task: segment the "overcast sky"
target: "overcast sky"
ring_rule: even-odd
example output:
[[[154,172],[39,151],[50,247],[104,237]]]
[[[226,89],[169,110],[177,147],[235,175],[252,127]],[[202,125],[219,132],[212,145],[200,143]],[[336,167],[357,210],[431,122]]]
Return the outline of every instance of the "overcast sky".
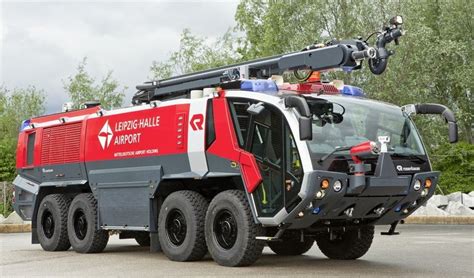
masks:
[[[113,70],[113,76],[123,86],[128,87],[124,104],[128,104],[137,84],[147,80],[152,60],[165,60],[171,52],[178,49],[180,34],[184,28],[190,28],[193,33],[213,39],[221,35],[229,28],[235,25],[234,17],[237,1],[118,1],[17,1],[1,0],[0,11],[0,84],[10,88],[21,88],[32,85],[44,90],[47,95],[46,112],[57,112],[68,97],[63,88],[63,81],[75,73],[78,64],[86,55],[88,59],[87,71],[97,79],[101,79],[109,70]]]

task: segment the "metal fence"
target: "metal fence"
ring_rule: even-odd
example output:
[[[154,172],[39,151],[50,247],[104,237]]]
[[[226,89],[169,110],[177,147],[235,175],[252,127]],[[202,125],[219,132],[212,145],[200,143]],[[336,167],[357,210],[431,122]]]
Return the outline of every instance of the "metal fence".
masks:
[[[13,197],[13,184],[10,182],[0,182],[0,214],[2,214],[6,217],[12,211],[13,211],[12,201]]]

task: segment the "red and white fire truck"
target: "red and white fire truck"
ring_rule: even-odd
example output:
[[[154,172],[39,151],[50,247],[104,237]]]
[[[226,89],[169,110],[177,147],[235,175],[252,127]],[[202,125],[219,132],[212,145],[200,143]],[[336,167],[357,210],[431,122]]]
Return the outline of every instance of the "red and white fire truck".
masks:
[[[326,256],[333,259],[357,259],[368,251],[374,235],[374,225],[391,225],[387,234],[395,234],[395,226],[434,194],[439,174],[433,171],[421,139],[411,119],[414,114],[440,114],[448,121],[450,141],[457,141],[457,127],[453,113],[444,106],[436,104],[415,104],[402,107],[367,99],[360,88],[323,80],[325,72],[336,70],[358,70],[365,59],[373,73],[381,75],[391,54],[384,46],[402,36],[400,16],[378,35],[374,48],[361,40],[332,41],[323,45],[313,45],[301,51],[151,82],[137,87],[132,106],[108,111],[93,103],[85,103],[85,108],[26,120],[21,128],[17,151],[17,177],[14,182],[16,194],[15,210],[23,219],[32,221],[32,241],[48,251],[64,251],[72,247],[78,253],[100,252],[106,247],[110,233],[119,233],[121,238],[135,238],[140,245],[149,246],[152,251],[162,250],[169,259],[176,261],[200,260],[208,251],[217,264],[228,266],[250,265],[259,258],[266,244],[278,255],[300,255],[309,250],[315,242]],[[290,70],[299,83],[281,83],[279,75]]]

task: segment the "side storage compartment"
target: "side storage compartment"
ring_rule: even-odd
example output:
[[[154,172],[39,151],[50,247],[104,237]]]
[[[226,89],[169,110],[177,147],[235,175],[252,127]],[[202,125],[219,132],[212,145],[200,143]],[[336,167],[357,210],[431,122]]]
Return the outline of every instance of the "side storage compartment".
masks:
[[[161,166],[156,166],[127,167],[117,168],[97,169],[89,170],[89,181],[92,191],[98,202],[99,216],[99,224],[102,228],[107,229],[140,230],[149,230],[150,197],[153,196],[161,178]],[[88,170],[89,169],[91,165],[87,165]]]

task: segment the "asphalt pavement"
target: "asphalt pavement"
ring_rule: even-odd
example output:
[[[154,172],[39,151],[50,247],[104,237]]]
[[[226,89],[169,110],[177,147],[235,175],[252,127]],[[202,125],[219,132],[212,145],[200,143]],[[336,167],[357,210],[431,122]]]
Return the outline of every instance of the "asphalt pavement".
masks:
[[[0,277],[23,276],[70,276],[93,277],[103,276],[123,277],[201,276],[238,276],[242,277],[257,276],[307,276],[316,277],[339,276],[355,277],[362,276],[404,276],[417,277],[421,276],[456,277],[474,277],[474,225],[412,225],[404,224],[399,229],[401,236],[381,236],[380,232],[387,227],[378,227],[374,242],[368,253],[359,260],[351,261],[328,260],[319,250],[316,245],[305,255],[292,257],[279,257],[265,247],[263,256],[251,267],[231,268],[219,266],[208,256],[203,261],[182,263],[169,261],[162,253],[150,253],[147,248],[139,247],[133,239],[119,240],[117,236],[112,236],[104,252],[99,254],[78,254],[71,250],[64,252],[44,252],[39,245],[30,244],[30,233],[0,234]]]

